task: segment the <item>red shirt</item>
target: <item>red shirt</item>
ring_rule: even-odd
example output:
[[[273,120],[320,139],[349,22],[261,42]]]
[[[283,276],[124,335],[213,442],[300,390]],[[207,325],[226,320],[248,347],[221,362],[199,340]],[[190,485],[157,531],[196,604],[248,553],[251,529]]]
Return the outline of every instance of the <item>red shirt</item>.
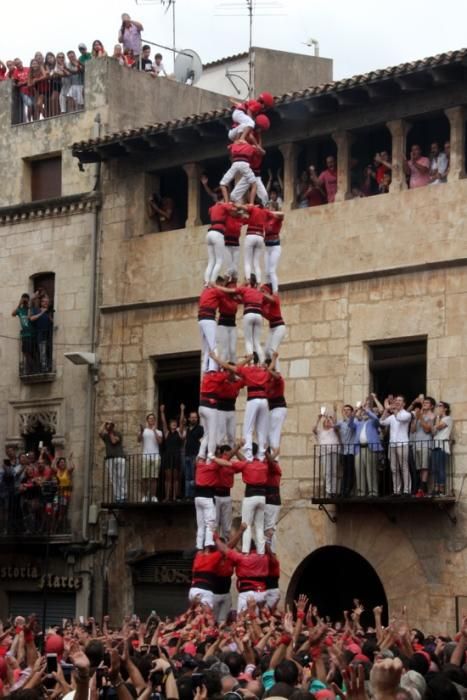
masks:
[[[244,383],[247,387],[248,399],[259,398],[266,398],[267,394],[267,388],[269,381],[270,374],[266,368],[253,365],[254,366],[237,366],[235,370],[236,374],[244,380]]]
[[[218,469],[218,474],[217,489],[226,491],[232,488],[234,484],[234,480],[235,472],[233,467],[219,466]],[[221,495],[220,493],[217,495]]]
[[[285,392],[285,385],[284,380],[281,376],[275,377],[272,375],[270,375],[270,379],[267,388],[267,396],[269,400],[274,400],[283,397]]]
[[[263,297],[262,309],[262,313],[263,317],[267,319],[271,328],[273,328],[281,325],[285,325],[281,313],[280,300],[278,294],[272,294],[273,301],[268,300],[266,297]]]
[[[247,554],[240,553],[234,550],[228,550],[227,556],[235,565],[237,580],[237,590],[242,591],[252,590],[261,591],[266,591],[266,578],[269,572],[269,564],[267,555],[261,555],[254,551]]]
[[[244,306],[244,315],[247,313],[253,313],[262,314],[264,299],[263,293],[257,288],[249,286],[243,286],[238,288],[237,292],[241,299]]]
[[[195,485],[201,487],[209,487],[214,488],[218,483],[218,473],[219,467],[214,461],[207,462],[199,458],[196,463],[195,476]]]
[[[268,210],[255,205],[248,207],[249,215],[247,222],[247,228],[246,235],[250,235],[254,234],[264,236],[264,232],[267,218],[268,218]]]
[[[20,86],[20,91],[24,94],[29,94],[29,88],[27,85],[28,78],[30,69],[27,67],[23,67],[22,69],[14,68],[11,78],[16,81]]]
[[[253,171],[256,176],[260,176],[261,168],[264,155],[258,148],[250,160],[250,165]]]
[[[233,208],[231,203],[218,202],[211,206],[208,212],[211,221],[210,230],[216,230],[222,233],[226,232],[225,231],[225,226],[227,215]]]
[[[328,203],[331,203],[335,201],[335,197],[337,190],[337,171],[331,171],[327,169],[321,173],[319,177],[319,181],[324,187],[326,194]]]
[[[239,216],[233,216],[228,214],[226,218],[225,225],[224,241],[226,246],[239,246],[239,241],[241,233],[241,228],[245,223],[245,219]]]
[[[278,588],[279,584],[280,572],[280,564],[278,558],[273,554],[267,554],[268,562],[268,573],[266,581],[267,589],[273,589]]]
[[[391,170],[381,163],[376,169],[375,178],[378,185],[382,183],[382,182],[386,173],[391,173]]]
[[[265,226],[265,245],[267,246],[280,244],[280,233],[283,221],[281,217],[274,216],[273,212],[267,211],[267,216]]]
[[[218,389],[218,399],[236,399],[241,389],[245,385],[243,380],[230,380],[226,376],[224,380]]]
[[[212,590],[215,580],[215,570],[223,556],[219,551],[205,553],[200,550],[195,556],[192,567],[192,586]]]
[[[234,565],[232,561],[228,557],[223,557],[219,562],[215,570],[216,575],[223,577],[232,577],[234,570]]]
[[[281,479],[282,473],[279,463],[276,461],[272,462],[268,462],[267,482],[267,486],[274,488],[279,488]]]
[[[225,372],[217,371],[203,373],[200,388],[200,405],[211,408],[217,408],[218,391],[226,376]]]
[[[235,316],[237,312],[239,303],[233,294],[229,294],[221,290],[221,297],[219,303],[219,316],[220,314],[219,322],[221,319],[221,317],[228,317]]]
[[[199,299],[199,303],[198,320],[215,320],[216,315],[216,311],[220,303],[222,296],[221,290],[215,287],[207,287],[202,292]]]
[[[250,163],[253,156],[256,152],[256,147],[248,143],[239,141],[234,143],[228,147],[230,151],[231,159],[233,162],[244,161]]]
[[[268,465],[265,461],[254,458],[251,462],[246,460],[242,461],[233,461],[232,466],[236,472],[242,472],[242,479],[245,484],[251,486],[266,486],[268,475]]]
[[[308,207],[318,206],[324,204],[326,201],[321,191],[318,187],[311,186],[306,192],[306,196],[308,203]]]

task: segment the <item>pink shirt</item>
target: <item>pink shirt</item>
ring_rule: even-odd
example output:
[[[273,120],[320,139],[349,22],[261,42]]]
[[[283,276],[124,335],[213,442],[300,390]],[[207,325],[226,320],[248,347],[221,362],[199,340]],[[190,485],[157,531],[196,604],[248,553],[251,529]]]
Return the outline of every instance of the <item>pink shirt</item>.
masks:
[[[324,187],[326,194],[328,203],[331,203],[335,201],[335,197],[337,190],[337,172],[333,172],[327,169],[321,173],[319,177],[319,181]]]
[[[430,177],[429,172],[430,162],[427,157],[420,157],[416,162],[418,164],[427,168],[427,172],[423,173],[418,170],[410,160],[408,161],[408,165],[410,172],[409,186],[411,189],[428,185],[430,182]]]

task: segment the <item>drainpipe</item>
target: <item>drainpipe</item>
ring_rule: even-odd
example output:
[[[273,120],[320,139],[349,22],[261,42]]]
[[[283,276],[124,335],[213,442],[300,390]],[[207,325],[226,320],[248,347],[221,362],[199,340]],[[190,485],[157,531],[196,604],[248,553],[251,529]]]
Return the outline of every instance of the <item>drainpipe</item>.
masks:
[[[88,528],[90,493],[90,482],[91,466],[94,457],[95,399],[95,384],[98,380],[97,367],[88,367],[88,373],[86,403],[85,451],[83,483],[82,532],[82,539],[88,541]],[[91,245],[91,279],[90,318],[90,352],[95,353],[97,333],[98,273],[98,260],[100,213],[100,202],[95,205]],[[101,191],[101,163],[97,162],[95,167],[93,192],[100,195]],[[94,120],[93,136],[98,139],[101,134],[101,117],[98,113]]]

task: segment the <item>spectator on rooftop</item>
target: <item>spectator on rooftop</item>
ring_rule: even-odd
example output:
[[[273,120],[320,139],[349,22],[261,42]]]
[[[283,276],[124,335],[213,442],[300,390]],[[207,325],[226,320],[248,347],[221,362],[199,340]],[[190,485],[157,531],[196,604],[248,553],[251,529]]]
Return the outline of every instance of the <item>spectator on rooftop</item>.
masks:
[[[45,117],[45,98],[47,82],[47,75],[44,66],[40,64],[38,60],[35,58],[31,61],[28,76],[28,88],[32,101],[33,113],[33,117],[35,120],[39,119],[41,115]]]
[[[67,52],[68,61],[67,68],[70,74],[70,85],[67,97],[67,111],[71,111],[82,108],[84,104],[84,81],[83,79],[84,67],[77,57],[75,51],[71,50]]]
[[[423,156],[420,146],[417,143],[411,146],[410,155],[410,160],[403,158],[403,166],[405,174],[409,177],[409,188],[412,189],[424,186],[430,183],[430,162],[428,158]]]
[[[136,20],[132,20],[128,13],[124,13],[121,18],[122,20],[122,24],[118,36],[118,40],[123,46],[124,51],[128,49],[132,50],[136,62],[139,62],[139,58],[141,54],[142,42],[141,37],[141,33],[144,29],[142,24]]]
[[[162,54],[158,53],[155,56],[154,64],[153,66],[155,74],[157,77],[161,74],[162,74],[166,77],[167,77],[167,73],[164,66],[163,62],[163,58]]]
[[[445,153],[441,151],[440,146],[438,142],[432,142],[430,149],[430,180],[431,184],[438,184],[445,183],[447,180],[448,159]]]
[[[391,157],[388,151],[384,150],[380,152],[375,154],[374,161],[376,167],[375,176],[378,186],[380,186],[384,179],[384,175],[388,173],[391,174],[392,170]]]
[[[30,68],[24,67],[21,59],[16,58],[14,62],[15,66],[12,73],[12,77],[19,89],[21,99],[23,114],[23,118],[25,112],[26,121],[31,121],[33,117],[33,97],[31,96],[31,92],[29,84],[29,80]]]
[[[112,56],[113,59],[117,61],[121,66],[125,65],[125,58],[124,58],[122,46],[119,44],[115,44],[114,49]]]
[[[65,61],[65,56],[64,52],[58,52],[56,58],[56,62],[55,75],[60,77],[61,85],[59,96],[59,105],[61,114],[67,112],[67,97],[70,90],[71,84],[70,72],[66,66]]]
[[[320,173],[319,177],[316,176],[316,172],[310,171],[310,177],[312,182],[316,187],[320,188],[322,192],[326,197],[327,203],[334,203],[337,190],[337,167],[336,158],[331,155],[326,158],[326,169]]]
[[[107,57],[107,54],[105,50],[101,41],[97,39],[93,41],[92,48],[92,52],[91,54],[92,58],[100,58]]]
[[[140,63],[137,67],[144,72],[151,73],[155,78],[156,76],[153,65],[153,61],[150,57],[151,50],[150,46],[146,44],[142,47],[142,51]]]
[[[135,57],[134,57],[132,49],[126,48],[125,48],[123,52],[124,64],[125,65],[130,68],[134,67],[136,64]]]
[[[40,66],[44,67],[45,63],[44,55],[39,51],[37,51],[34,55],[34,59],[37,61]]]
[[[0,81],[2,81],[6,79],[8,79],[7,70],[8,70],[6,65],[1,61],[0,62]]]
[[[86,44],[82,43],[81,42],[78,46],[78,50],[80,54],[79,59],[80,64],[84,64],[92,58],[92,56],[90,52],[88,52]]]
[[[45,69],[48,74],[49,80],[49,85],[45,96],[46,110],[46,117],[57,116],[60,112],[60,107],[59,98],[61,90],[62,70],[57,64],[56,58],[53,52],[47,52],[45,59]]]

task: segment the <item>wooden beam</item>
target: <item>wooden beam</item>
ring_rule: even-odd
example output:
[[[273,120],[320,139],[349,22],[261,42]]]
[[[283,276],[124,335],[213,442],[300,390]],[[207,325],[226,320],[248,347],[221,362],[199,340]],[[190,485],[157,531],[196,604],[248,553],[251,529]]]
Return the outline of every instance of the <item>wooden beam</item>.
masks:
[[[465,78],[465,72],[463,67],[458,65],[448,66],[436,66],[432,68],[430,72],[432,76],[435,85],[440,85],[452,83],[460,81]]]
[[[423,90],[427,89],[433,85],[433,76],[427,71],[394,78],[396,82],[400,87],[403,92],[409,92]]]
[[[348,107],[363,106],[369,102],[369,95],[367,91],[363,89],[353,89],[347,91],[337,92],[336,95],[337,100],[340,107]]]

